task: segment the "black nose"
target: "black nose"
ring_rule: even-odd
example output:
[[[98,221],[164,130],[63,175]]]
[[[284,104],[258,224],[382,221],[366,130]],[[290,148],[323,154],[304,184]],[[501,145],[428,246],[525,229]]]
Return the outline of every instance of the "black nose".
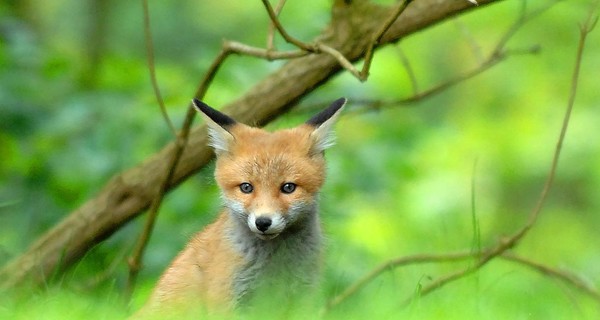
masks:
[[[272,223],[271,219],[267,217],[260,217],[255,220],[255,224],[258,230],[262,231],[260,232],[265,232],[270,226]]]

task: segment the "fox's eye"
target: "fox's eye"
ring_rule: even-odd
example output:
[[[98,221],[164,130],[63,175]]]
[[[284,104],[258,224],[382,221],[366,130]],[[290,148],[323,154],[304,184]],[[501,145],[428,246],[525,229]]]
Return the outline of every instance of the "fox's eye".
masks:
[[[248,194],[252,192],[253,191],[253,187],[250,183],[244,182],[239,185],[239,187],[242,193]]]
[[[296,184],[289,182],[288,183],[284,183],[281,187],[281,192],[286,193],[284,194],[289,194],[295,191],[296,187]]]

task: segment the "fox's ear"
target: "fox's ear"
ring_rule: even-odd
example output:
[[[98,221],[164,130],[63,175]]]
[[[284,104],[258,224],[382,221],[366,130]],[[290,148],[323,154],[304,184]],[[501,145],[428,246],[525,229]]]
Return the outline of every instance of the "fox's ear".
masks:
[[[214,148],[216,154],[218,155],[229,152],[229,148],[234,139],[233,135],[227,130],[237,123],[236,121],[224,114],[216,110],[197,99],[193,99],[193,105],[203,116],[208,126],[209,145]]]
[[[332,146],[335,141],[335,136],[333,132],[333,124],[335,123],[347,101],[347,98],[340,98],[335,101],[327,108],[311,118],[305,123],[316,128],[310,135],[314,142],[310,153],[315,154],[321,153],[326,149]]]

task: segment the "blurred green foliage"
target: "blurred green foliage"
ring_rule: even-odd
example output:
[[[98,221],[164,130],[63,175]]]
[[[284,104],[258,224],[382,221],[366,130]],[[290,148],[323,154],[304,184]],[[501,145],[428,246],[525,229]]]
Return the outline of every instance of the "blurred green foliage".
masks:
[[[578,26],[589,10],[588,1],[563,1],[522,28],[508,46],[511,50],[540,45],[540,54],[512,57],[489,71],[429,99],[407,106],[397,106],[365,113],[362,105],[354,104],[337,126],[338,145],[328,153],[329,177],[322,195],[322,215],[327,235],[327,255],[322,296],[331,298],[384,260],[416,253],[440,253],[471,248],[473,241],[471,194],[475,194],[475,210],[481,231],[481,246],[491,245],[523,224],[534,205],[545,181],[567,101],[578,38]],[[161,117],[149,81],[143,36],[142,9],[140,2],[55,0],[39,2],[29,1],[0,2],[0,265],[19,254],[37,237],[99,190],[112,175],[138,163],[172,139]],[[597,302],[557,280],[510,262],[494,261],[480,271],[429,296],[414,299],[406,309],[399,304],[435,278],[465,264],[426,264],[390,270],[331,312],[332,317],[373,318],[516,319],[597,318],[600,312]],[[584,277],[591,285],[600,286],[600,138],[600,91],[597,84],[600,67],[600,30],[593,31],[588,40],[576,104],[553,190],[537,224],[515,251],[522,256]],[[368,82],[362,84],[345,72],[306,98],[305,104],[324,103],[343,95],[353,100],[377,99],[388,100],[411,96],[413,88],[399,56],[400,47],[412,66],[421,91],[477,66],[518,16],[522,1],[508,1],[453,19],[377,52]],[[223,37],[263,47],[268,19],[259,1],[155,1],[150,3],[158,80],[171,118],[178,125],[201,77],[219,49]],[[109,318],[125,316],[128,312],[120,300],[127,274],[125,259],[142,225],[140,218],[91,251],[66,276],[43,292],[17,294],[0,299],[0,317],[13,319]],[[212,220],[220,206],[210,166],[167,196],[145,258],[141,282],[133,303],[134,309],[143,302],[162,270],[192,235]],[[204,100],[217,107],[233,99],[284,62],[268,62],[237,56],[226,62]],[[317,36],[329,19],[330,1],[289,1],[280,18],[292,35],[307,40]],[[302,122],[310,114],[300,108],[269,127],[289,126]],[[94,286],[94,278],[112,265],[118,266],[106,281]]]

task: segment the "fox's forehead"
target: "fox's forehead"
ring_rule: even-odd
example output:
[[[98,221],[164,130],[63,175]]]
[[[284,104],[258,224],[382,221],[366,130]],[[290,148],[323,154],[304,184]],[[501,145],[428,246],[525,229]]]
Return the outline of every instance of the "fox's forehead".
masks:
[[[234,137],[234,141],[231,147],[231,152],[237,156],[248,155],[260,156],[265,154],[278,155],[294,154],[295,155],[308,155],[311,146],[310,135],[310,130],[302,126],[296,128],[280,130],[274,132],[270,132],[261,129],[244,126],[238,126],[231,132]]]

